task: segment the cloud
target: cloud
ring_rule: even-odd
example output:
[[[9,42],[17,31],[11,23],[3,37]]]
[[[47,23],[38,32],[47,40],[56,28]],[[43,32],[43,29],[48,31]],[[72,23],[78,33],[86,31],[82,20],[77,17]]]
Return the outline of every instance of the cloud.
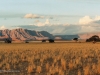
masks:
[[[81,26],[80,32],[78,33],[84,33],[95,32],[96,30],[94,27],[90,26]]]
[[[100,32],[100,16],[96,16],[93,18],[92,18],[89,16],[85,16],[80,19],[79,20],[79,25],[81,25],[80,33],[85,33],[88,32],[86,33],[91,32]]]
[[[44,16],[40,16],[35,14],[27,14],[23,17],[26,18],[44,18]]]
[[[44,23],[40,24],[42,23],[39,23],[39,26],[33,25],[19,26],[19,27],[27,29],[29,29],[34,30],[32,29],[39,31],[47,31],[51,33],[51,34],[55,34],[58,35],[56,34],[60,35],[64,35],[62,34],[67,35],[77,34],[84,33],[97,32],[100,30],[100,27],[96,27],[99,25],[96,26],[92,25],[94,26],[88,25],[70,25],[72,24],[68,25],[62,25],[64,24],[55,25],[43,25],[45,26],[41,25]]]
[[[95,16],[95,19],[93,20],[100,20],[100,16]]]
[[[41,22],[39,22],[35,25],[38,26],[45,26],[45,24]]]
[[[41,22],[37,20],[36,22],[37,23],[33,25],[40,26],[60,26],[58,25],[66,26],[71,24],[65,23],[66,24],[56,23],[51,23],[49,19],[46,19],[45,22]]]
[[[4,25],[0,27],[0,30],[2,30],[6,29]]]
[[[52,24],[50,23],[49,19],[45,19],[47,20],[44,22],[40,22],[40,21],[35,24],[37,26],[44,26],[48,25],[48,26]]]
[[[92,18],[89,16],[85,16],[80,19],[79,20],[79,24],[82,25],[87,25],[95,23],[95,24],[98,23],[100,24],[100,16],[96,16],[93,18]]]
[[[91,23],[91,22],[94,20],[89,17],[89,16],[85,16],[79,20],[79,24],[82,24],[83,25]]]
[[[49,25],[50,23],[49,19],[46,19],[45,24],[45,25]]]
[[[33,21],[36,23],[41,22],[38,20]]]
[[[25,28],[29,29],[34,30],[32,29],[39,31],[47,31],[51,33],[52,34],[57,34],[55,35],[59,34],[63,35],[64,34],[68,35],[69,33],[69,35],[72,34],[76,34],[80,31],[81,27],[82,26],[76,25],[62,25],[64,24],[58,25],[52,25],[40,26],[41,24],[38,26],[34,25],[30,25],[20,26],[19,27],[23,28],[27,29]]]
[[[43,22],[37,20],[36,23],[35,23],[32,25],[24,25],[26,26],[23,25],[18,27],[24,28],[27,29],[25,28],[29,29],[34,30],[32,29],[39,31],[47,31],[51,33],[51,34],[66,35],[78,34],[85,33],[96,32],[100,32],[100,16],[96,16],[91,18],[90,16],[85,16],[79,19],[79,23],[77,24],[72,24],[64,23],[66,24],[56,23],[52,23],[51,24],[50,19],[47,19]]]

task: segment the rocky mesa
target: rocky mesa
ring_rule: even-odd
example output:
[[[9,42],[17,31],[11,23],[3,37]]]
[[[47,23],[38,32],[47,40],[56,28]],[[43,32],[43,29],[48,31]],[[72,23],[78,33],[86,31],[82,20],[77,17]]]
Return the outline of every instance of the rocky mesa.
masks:
[[[22,41],[27,40],[40,40],[47,39],[54,38],[54,36],[46,31],[38,31],[25,29],[19,28],[20,29],[16,29],[8,30],[10,29],[0,30],[0,40],[2,40],[6,38],[12,38],[13,41],[18,41],[18,40]]]

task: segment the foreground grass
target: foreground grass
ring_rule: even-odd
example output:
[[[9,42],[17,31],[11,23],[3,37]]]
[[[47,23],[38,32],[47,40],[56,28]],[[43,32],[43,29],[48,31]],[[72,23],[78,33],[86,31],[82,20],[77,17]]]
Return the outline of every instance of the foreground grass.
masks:
[[[100,75],[100,43],[93,44],[91,43],[50,43],[31,43],[27,44],[23,43],[16,44],[18,43],[8,44],[1,43],[0,46],[0,70],[4,70],[8,71],[11,70],[15,70],[20,71],[21,75],[26,75],[30,74],[35,75],[35,74],[38,75]],[[2,72],[0,75],[2,74],[3,75]]]

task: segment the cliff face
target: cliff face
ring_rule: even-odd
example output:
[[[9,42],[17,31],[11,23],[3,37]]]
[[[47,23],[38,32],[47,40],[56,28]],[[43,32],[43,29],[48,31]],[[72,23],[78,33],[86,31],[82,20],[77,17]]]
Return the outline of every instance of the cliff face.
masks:
[[[11,30],[5,29],[7,30],[0,30],[0,39],[8,38],[12,38],[12,40],[16,41],[17,40],[21,40],[19,41],[26,40],[40,40],[45,39],[54,38],[53,35],[45,31],[35,31],[24,29],[20,29],[22,28],[18,29],[15,29]]]

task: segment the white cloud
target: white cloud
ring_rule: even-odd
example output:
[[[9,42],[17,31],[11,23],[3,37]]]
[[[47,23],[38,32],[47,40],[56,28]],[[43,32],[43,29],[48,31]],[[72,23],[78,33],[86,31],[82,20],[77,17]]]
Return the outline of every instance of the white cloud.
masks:
[[[85,16],[79,20],[79,25],[81,25],[80,33],[83,32],[81,33],[88,32],[94,32],[99,31],[100,27],[100,16],[96,16],[93,18],[92,18],[89,16]]]
[[[32,28],[32,26],[27,26],[23,27],[23,26],[21,27],[26,28],[30,27],[28,28],[32,29],[35,28],[34,29],[37,30],[44,30],[49,32],[53,34],[73,34],[84,33],[95,32],[99,32],[100,30],[100,16],[96,16],[91,18],[90,16],[85,16],[80,19],[78,24],[72,24],[64,23],[66,24],[56,23],[52,23],[51,24],[50,19],[47,19],[43,22],[39,20],[40,21],[36,20],[36,22],[34,22],[35,24],[34,23]],[[34,26],[34,25],[36,26],[34,27]]]
[[[94,20],[100,20],[100,16],[96,16]]]
[[[49,19],[45,19],[47,20],[44,22],[39,22],[35,25],[38,26],[44,26],[48,25],[48,26],[52,24],[50,23]]]
[[[33,21],[36,23],[41,22],[38,20]]]
[[[0,30],[2,30],[6,29],[4,25],[0,27]]]
[[[26,18],[44,18],[44,16],[40,16],[35,14],[27,14],[23,17]]]
[[[85,16],[79,20],[79,24],[88,24],[92,22],[94,20],[92,19],[88,16]]]
[[[39,22],[35,25],[38,26],[45,26],[45,24],[41,22]]]
[[[81,26],[80,33],[93,32],[97,30],[93,27],[91,26]]]
[[[89,16],[85,16],[79,20],[79,24],[82,25],[87,25],[91,24],[96,23],[99,21],[100,21],[100,16],[96,16],[93,18],[92,18]]]
[[[34,25],[39,26],[59,26],[60,25],[65,26],[69,26],[71,24],[65,23],[66,24],[56,23],[51,23],[49,19],[45,19],[47,20],[44,22],[36,21],[38,22]]]
[[[50,23],[49,19],[46,19],[45,24],[45,25],[49,25]]]

